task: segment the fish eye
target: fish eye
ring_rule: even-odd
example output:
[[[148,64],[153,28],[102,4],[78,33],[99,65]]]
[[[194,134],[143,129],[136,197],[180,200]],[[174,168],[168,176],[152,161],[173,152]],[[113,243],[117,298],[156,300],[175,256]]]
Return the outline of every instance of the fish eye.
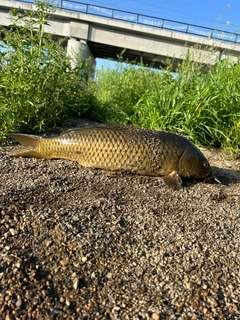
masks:
[[[206,161],[204,161],[203,164],[204,167],[209,167],[209,163]]]

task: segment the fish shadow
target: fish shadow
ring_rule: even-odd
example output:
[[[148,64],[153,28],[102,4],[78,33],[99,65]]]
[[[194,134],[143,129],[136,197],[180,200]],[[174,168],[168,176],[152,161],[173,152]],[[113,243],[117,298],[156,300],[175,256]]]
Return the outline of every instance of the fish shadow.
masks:
[[[213,165],[213,173],[214,175],[221,183],[226,185],[231,184],[236,184],[240,183],[240,170],[236,170],[228,168],[224,168],[214,167]]]
[[[227,186],[230,184],[239,184],[240,182],[240,170],[229,169],[225,168],[221,168],[213,166],[213,175],[220,181],[222,185],[226,185]],[[185,187],[191,187],[193,180],[195,184],[199,183],[205,180],[185,179],[183,179],[183,182]],[[218,182],[213,179],[211,179],[204,182],[211,184],[218,184]]]

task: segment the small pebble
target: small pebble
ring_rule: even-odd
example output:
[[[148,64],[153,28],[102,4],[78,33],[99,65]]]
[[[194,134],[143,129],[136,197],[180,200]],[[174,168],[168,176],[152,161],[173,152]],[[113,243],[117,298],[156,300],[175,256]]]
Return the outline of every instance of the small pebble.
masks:
[[[157,313],[153,313],[152,315],[152,319],[155,320],[160,320],[160,318],[158,314]]]
[[[81,261],[82,259],[82,262],[86,263],[85,262],[87,261],[87,257],[82,257]]]
[[[18,298],[16,302],[16,307],[21,307],[22,303],[22,300],[20,296],[18,296]]]
[[[79,284],[79,280],[77,277],[75,280],[74,278],[73,284],[73,288],[76,290],[78,288]]]
[[[61,265],[63,266],[67,266],[69,264],[69,260],[68,259],[64,259],[60,261]]]
[[[68,300],[65,301],[67,302],[65,302],[67,306],[70,306],[71,304],[72,303]]]
[[[10,227],[9,231],[11,234],[13,236],[17,234],[17,231],[15,229],[11,228]]]

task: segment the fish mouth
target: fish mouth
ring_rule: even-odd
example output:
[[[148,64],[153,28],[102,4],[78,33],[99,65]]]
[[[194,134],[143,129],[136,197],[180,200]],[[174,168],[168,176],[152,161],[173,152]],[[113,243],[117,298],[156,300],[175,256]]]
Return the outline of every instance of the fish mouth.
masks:
[[[222,184],[220,180],[219,180],[211,173],[205,178],[204,182],[211,180],[213,180],[219,184]]]
[[[210,167],[210,170],[206,176],[204,180],[205,181],[203,182],[212,180],[214,181],[218,183],[218,184],[222,184],[220,180],[218,180],[218,179],[213,173],[212,167]]]

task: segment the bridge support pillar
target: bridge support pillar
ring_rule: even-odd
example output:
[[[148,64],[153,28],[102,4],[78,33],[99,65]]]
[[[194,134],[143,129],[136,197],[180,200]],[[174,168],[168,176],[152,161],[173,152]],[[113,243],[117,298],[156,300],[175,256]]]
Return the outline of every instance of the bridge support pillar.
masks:
[[[91,61],[91,69],[89,73],[89,77],[94,79],[95,73],[96,61],[91,51],[86,42],[86,41],[81,40],[77,40],[73,38],[71,38],[68,40],[67,47],[67,51],[68,55],[72,58],[71,61],[72,68],[74,68],[76,66],[76,62],[74,58],[74,55],[81,52],[84,59],[90,59]]]

